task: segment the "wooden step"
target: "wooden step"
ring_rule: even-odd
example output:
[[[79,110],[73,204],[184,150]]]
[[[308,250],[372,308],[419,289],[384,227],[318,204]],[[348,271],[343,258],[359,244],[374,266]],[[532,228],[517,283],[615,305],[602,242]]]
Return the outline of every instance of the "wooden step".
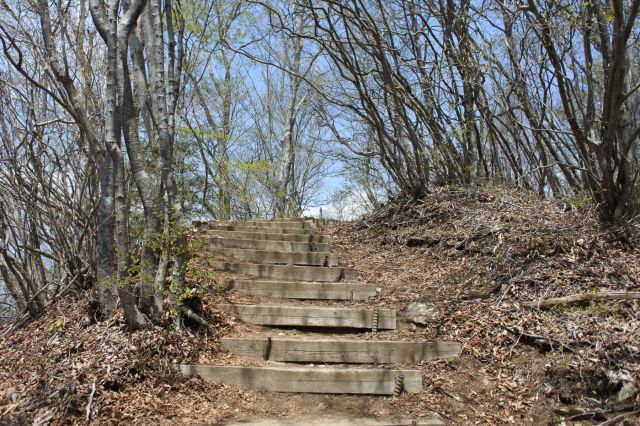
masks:
[[[307,282],[273,281],[243,280],[231,280],[227,282],[228,288],[237,290],[251,295],[280,298],[299,299],[344,300],[364,300],[377,294],[377,289],[374,284],[354,283],[329,283]]]
[[[205,235],[234,239],[257,240],[284,241],[292,242],[315,243],[326,243],[327,241],[325,237],[321,236],[301,234],[289,234],[275,233],[234,231],[220,230],[204,230]]]
[[[216,247],[211,247],[206,252],[222,255],[231,256],[239,260],[257,263],[270,264],[298,265],[305,266],[324,266],[333,267],[338,266],[338,256],[333,253],[311,252],[297,252],[275,251],[258,250]]]
[[[214,224],[233,226],[255,227],[268,229],[271,228],[284,228],[307,229],[313,229],[314,227],[313,222],[301,220],[297,221],[289,220],[285,220],[281,221],[228,221],[210,222],[203,226]]]
[[[314,243],[287,241],[252,240],[250,239],[235,239],[212,236],[208,241],[213,244],[217,244],[225,247],[245,249],[264,250],[298,252],[331,252],[330,244],[326,243]]]
[[[396,329],[396,312],[392,309],[330,308],[303,307],[272,305],[248,305],[222,304],[217,307],[233,315],[240,320],[251,324],[275,326],[310,327],[351,328],[362,329]]]
[[[245,338],[223,337],[221,341],[223,349],[242,356],[282,362],[319,363],[394,363],[401,364],[432,360],[438,358],[451,358],[459,355],[461,348],[461,344],[457,342],[434,341],[420,342],[333,339],[267,338]]]
[[[355,271],[349,268],[333,267],[300,266],[278,265],[270,265],[246,263],[233,263],[208,260],[208,264],[216,270],[224,271],[253,276],[258,278],[294,281],[336,282],[343,281],[352,281],[355,275]]]
[[[243,224],[233,225],[215,224],[211,224],[205,229],[212,231],[218,231],[216,230],[256,233],[267,232],[277,234],[309,235],[314,235],[315,231],[311,229],[293,228],[286,228],[282,227],[276,228],[267,228],[245,225]]]
[[[192,365],[181,365],[181,372],[188,376],[197,376],[214,381],[221,384],[234,385],[264,390],[280,392],[321,393],[344,394],[366,394],[393,395],[403,391],[411,393],[418,392],[422,389],[422,373],[418,370],[392,370],[318,367],[314,368],[294,367],[248,367],[226,366]]]

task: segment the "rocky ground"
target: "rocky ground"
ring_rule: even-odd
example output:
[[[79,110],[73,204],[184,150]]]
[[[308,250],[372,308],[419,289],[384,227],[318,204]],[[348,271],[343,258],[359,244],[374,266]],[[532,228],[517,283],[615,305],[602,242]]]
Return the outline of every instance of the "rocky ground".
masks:
[[[640,250],[637,224],[615,234],[601,227],[585,200],[547,201],[532,194],[501,187],[483,187],[475,199],[456,187],[438,190],[420,202],[396,199],[363,222],[323,224],[318,231],[328,236],[343,265],[355,267],[358,281],[376,283],[382,290],[379,296],[360,305],[405,309],[409,303],[422,303],[431,313],[425,326],[401,318],[397,331],[380,333],[372,338],[453,340],[463,343],[461,357],[414,365],[423,371],[424,390],[417,394],[386,397],[275,394],[241,389],[180,377],[175,367],[182,363],[250,363],[219,350],[220,336],[250,334],[258,330],[214,309],[217,302],[254,302],[258,300],[225,290],[222,284],[228,275],[209,270],[199,258],[194,259],[189,273],[193,308],[208,318],[209,327],[175,331],[169,325],[145,332],[127,333],[121,314],[107,320],[95,320],[90,293],[81,293],[57,302],[44,316],[13,333],[0,334],[0,424],[64,424],[71,423],[120,424],[202,424],[267,417],[330,416],[341,417],[416,417],[436,415],[449,424],[600,424],[638,424],[640,404],[640,304],[638,300],[603,300],[542,306],[552,298],[576,295],[591,296],[606,292],[640,292]],[[207,251],[195,237],[194,250],[202,257]],[[282,334],[295,334],[296,330],[278,330]]]

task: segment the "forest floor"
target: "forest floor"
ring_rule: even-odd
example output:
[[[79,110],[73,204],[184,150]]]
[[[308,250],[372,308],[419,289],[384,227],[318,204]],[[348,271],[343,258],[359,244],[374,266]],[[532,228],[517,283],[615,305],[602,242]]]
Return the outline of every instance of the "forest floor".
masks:
[[[342,265],[356,268],[356,281],[376,283],[382,290],[376,298],[357,304],[402,309],[412,301],[434,305],[434,318],[424,327],[399,319],[397,331],[376,333],[375,339],[460,341],[463,347],[460,357],[409,366],[423,371],[423,392],[395,396],[365,396],[280,394],[248,390],[180,376],[175,368],[181,363],[202,363],[260,365],[261,361],[242,360],[221,350],[218,339],[225,335],[250,335],[262,329],[242,323],[215,309],[216,302],[268,302],[225,290],[222,283],[230,275],[211,271],[195,257],[189,274],[191,287],[203,289],[195,306],[211,323],[207,330],[174,331],[168,326],[134,334],[126,331],[121,313],[109,320],[94,319],[90,293],[62,299],[43,316],[13,333],[0,335],[0,424],[57,424],[78,423],[111,424],[204,424],[261,418],[297,418],[303,416],[415,418],[436,415],[448,424],[596,424],[619,417],[623,424],[640,424],[640,304],[638,300],[601,301],[558,305],[549,309],[524,306],[548,298],[608,291],[640,291],[640,247],[637,224],[628,228],[626,238],[617,238],[599,226],[584,200],[548,201],[530,193],[490,185],[482,188],[474,199],[461,189],[442,188],[417,203],[396,199],[363,222],[326,224],[317,230],[328,238]],[[278,329],[275,334],[296,334],[296,330]],[[206,254],[205,248],[197,248],[201,257]],[[327,307],[345,304],[326,302]]]

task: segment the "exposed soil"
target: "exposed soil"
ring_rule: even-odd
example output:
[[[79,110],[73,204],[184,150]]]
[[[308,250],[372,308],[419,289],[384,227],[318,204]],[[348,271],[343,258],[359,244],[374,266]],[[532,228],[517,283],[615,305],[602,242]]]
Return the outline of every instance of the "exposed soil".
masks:
[[[601,229],[588,207],[544,200],[535,195],[498,187],[485,187],[475,199],[455,187],[439,190],[420,202],[397,199],[363,222],[326,224],[317,230],[328,237],[342,264],[356,268],[357,281],[376,283],[382,290],[378,296],[365,302],[284,301],[250,297],[224,288],[223,282],[233,275],[212,271],[198,257],[191,261],[190,286],[202,290],[189,301],[210,323],[209,328],[176,332],[167,327],[136,333],[126,333],[121,315],[97,322],[92,316],[90,294],[79,294],[57,303],[46,315],[11,334],[0,335],[0,424],[56,424],[77,423],[114,424],[204,424],[260,418],[341,417],[381,417],[414,418],[436,415],[449,424],[595,424],[640,409],[640,396],[636,390],[621,401],[621,389],[640,388],[640,304],[636,301],[595,302],[560,306],[546,310],[521,307],[523,302],[587,292],[617,290],[640,291],[640,251],[635,239],[639,228],[630,226],[625,240]],[[264,361],[244,359],[220,351],[219,338],[225,335],[301,335],[301,330],[266,328],[244,324],[215,309],[216,303],[269,303],[326,306],[374,306],[401,309],[414,300],[435,305],[435,318],[425,327],[398,319],[398,329],[374,334],[346,332],[341,336],[393,340],[455,340],[464,344],[460,358],[403,366],[422,369],[424,388],[421,393],[388,397],[368,396],[282,394],[247,390],[179,376],[176,367],[183,363],[263,365]],[[206,248],[196,236],[193,251],[206,258]],[[638,415],[621,418],[622,424],[638,424]]]

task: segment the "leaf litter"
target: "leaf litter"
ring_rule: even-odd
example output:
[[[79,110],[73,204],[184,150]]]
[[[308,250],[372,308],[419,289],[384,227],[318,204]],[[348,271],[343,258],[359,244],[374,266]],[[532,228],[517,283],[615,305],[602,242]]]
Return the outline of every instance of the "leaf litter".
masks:
[[[43,316],[15,332],[0,335],[0,424],[177,424],[212,423],[268,417],[299,417],[303,412],[313,416],[418,418],[435,414],[449,424],[595,424],[618,418],[617,424],[636,424],[639,405],[640,323],[638,300],[601,301],[556,306],[545,310],[522,306],[546,298],[601,291],[638,291],[640,268],[636,227],[630,226],[626,239],[600,228],[593,212],[567,202],[545,200],[534,194],[498,186],[485,186],[473,197],[461,188],[441,188],[419,201],[398,197],[370,217],[355,223],[337,222],[319,226],[318,232],[328,237],[342,265],[356,268],[356,281],[376,283],[383,291],[366,302],[300,302],[322,306],[373,306],[403,309],[413,301],[435,306],[432,319],[423,327],[398,318],[398,330],[346,337],[398,340],[445,340],[462,342],[461,357],[405,366],[422,370],[424,387],[420,393],[387,397],[369,396],[284,394],[248,390],[179,375],[179,364],[264,365],[261,361],[243,359],[221,351],[219,339],[227,334],[237,336],[263,334],[300,335],[298,330],[265,328],[241,323],[214,307],[219,303],[280,303],[284,301],[250,297],[225,289],[224,280],[242,276],[210,270],[205,261],[206,249],[192,260],[189,275],[195,309],[207,318],[210,327],[173,331],[169,325],[135,333],[126,332],[122,313],[98,322],[93,316],[91,293],[79,293],[59,302]]]

